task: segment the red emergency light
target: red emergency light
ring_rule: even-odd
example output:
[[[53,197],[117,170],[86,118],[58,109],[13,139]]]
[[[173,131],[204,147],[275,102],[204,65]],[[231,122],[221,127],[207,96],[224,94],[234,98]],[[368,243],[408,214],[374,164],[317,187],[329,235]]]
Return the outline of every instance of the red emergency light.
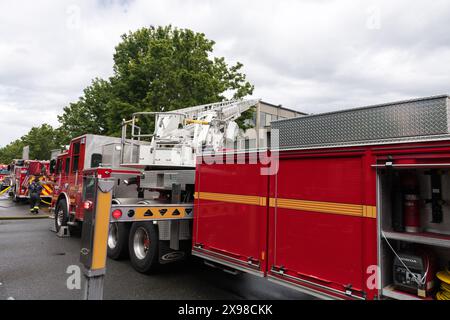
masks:
[[[119,209],[117,209],[112,212],[112,216],[115,220],[119,220],[122,216],[122,211]]]
[[[86,200],[85,202],[84,200],[83,207],[86,210],[91,210],[93,207],[93,202],[89,200]]]

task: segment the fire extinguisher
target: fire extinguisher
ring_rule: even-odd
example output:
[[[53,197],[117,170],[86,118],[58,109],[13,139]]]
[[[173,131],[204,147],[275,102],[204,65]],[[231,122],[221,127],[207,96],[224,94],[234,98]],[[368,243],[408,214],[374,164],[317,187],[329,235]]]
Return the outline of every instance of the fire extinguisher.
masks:
[[[420,197],[416,194],[405,194],[404,197],[403,207],[405,231],[411,233],[420,232]]]
[[[411,233],[420,232],[420,199],[419,194],[417,177],[414,172],[405,172],[402,180],[403,188],[403,216],[405,231]]]

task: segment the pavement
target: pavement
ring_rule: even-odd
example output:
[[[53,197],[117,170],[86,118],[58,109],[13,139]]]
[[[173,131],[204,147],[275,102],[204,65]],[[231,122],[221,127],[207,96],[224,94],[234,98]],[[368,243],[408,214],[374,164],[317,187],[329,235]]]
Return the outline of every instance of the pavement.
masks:
[[[73,274],[65,273],[70,266],[80,266],[79,259],[80,239],[76,237],[68,238],[58,238],[50,229],[52,219],[20,220],[1,220],[2,216],[14,216],[21,217],[30,216],[28,204],[16,204],[4,197],[0,202],[0,300],[10,299],[21,300],[39,300],[82,299],[82,289],[68,289],[67,282],[72,283],[69,278]],[[141,274],[135,271],[127,260],[121,261],[108,260],[104,288],[104,299],[166,299],[187,300],[200,299],[213,300],[224,299],[228,300],[251,299],[295,299],[300,300],[311,299],[311,297],[288,288],[282,287],[251,275],[245,274],[233,275],[205,266],[201,260],[193,258],[187,262],[175,265],[166,265],[162,270],[150,275]],[[49,215],[44,208],[39,215]]]

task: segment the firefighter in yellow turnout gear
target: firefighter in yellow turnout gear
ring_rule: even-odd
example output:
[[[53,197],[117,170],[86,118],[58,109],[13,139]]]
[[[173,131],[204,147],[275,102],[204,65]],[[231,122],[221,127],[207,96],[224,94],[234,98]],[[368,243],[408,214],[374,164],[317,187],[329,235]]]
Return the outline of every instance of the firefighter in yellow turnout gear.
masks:
[[[35,177],[28,187],[30,199],[30,212],[33,213],[37,214],[39,211],[40,197],[43,187],[38,177]]]

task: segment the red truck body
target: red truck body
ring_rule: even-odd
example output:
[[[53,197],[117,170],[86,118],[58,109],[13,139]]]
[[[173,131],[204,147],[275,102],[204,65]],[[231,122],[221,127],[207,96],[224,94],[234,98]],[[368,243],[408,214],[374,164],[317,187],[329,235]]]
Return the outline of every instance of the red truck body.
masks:
[[[7,177],[11,174],[10,173],[8,169],[8,166],[6,165],[0,165],[0,183],[2,183],[6,177]]]
[[[433,168],[450,167],[450,141],[395,144],[280,151],[278,171],[272,175],[262,175],[260,169],[269,166],[258,163],[249,164],[248,159],[256,154],[246,153],[246,164],[211,163],[207,156],[199,158],[196,170],[196,190],[193,230],[193,254],[229,267],[266,277],[270,280],[324,298],[336,298],[373,299],[381,297],[378,273],[375,281],[371,281],[374,275],[373,266],[379,266],[379,211],[380,201],[377,165],[383,167],[387,161],[410,168]],[[449,241],[450,237],[439,235]],[[368,285],[375,282],[376,286]]]
[[[55,180],[54,192],[51,204],[51,211],[55,212],[59,203],[64,202],[68,211],[64,213],[67,219],[65,222],[75,225],[79,222],[83,221],[84,213],[82,203],[83,176],[91,174],[92,168],[99,175],[104,178],[115,177],[118,184],[120,184],[120,180],[130,176],[136,176],[140,174],[139,170],[114,167],[114,163],[118,163],[119,159],[112,159],[120,154],[120,150],[114,148],[120,145],[120,139],[117,138],[88,134],[75,138],[71,141],[68,150],[60,154],[56,160],[54,176]],[[104,154],[107,147],[109,154],[108,160]],[[109,162],[106,167],[102,167],[105,161]]]
[[[42,198],[52,198],[53,188],[51,182],[51,177],[49,173],[49,161],[35,160],[17,160],[13,162],[10,176],[11,184],[11,189],[10,193],[16,201],[20,199],[29,199],[29,192],[28,187],[31,181],[35,177],[39,177],[39,179],[43,184],[43,188],[41,194]]]

